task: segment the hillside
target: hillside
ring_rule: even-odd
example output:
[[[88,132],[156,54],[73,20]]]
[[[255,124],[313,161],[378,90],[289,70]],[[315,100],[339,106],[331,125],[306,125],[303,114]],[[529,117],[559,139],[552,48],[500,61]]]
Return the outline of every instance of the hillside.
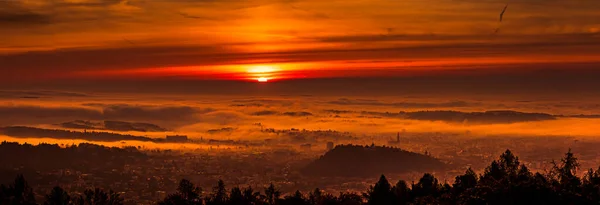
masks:
[[[308,164],[302,171],[305,174],[313,176],[334,176],[361,177],[376,176],[381,174],[398,173],[403,173],[415,171],[419,172],[436,170],[445,168],[445,164],[434,158],[429,156],[406,151],[396,148],[376,146],[344,145],[339,145],[322,156],[318,159]]]
[[[4,127],[0,128],[0,133],[11,137],[24,138],[42,138],[65,139],[78,139],[83,140],[94,141],[113,142],[126,140],[139,141],[145,141],[154,142],[158,140],[146,137],[105,132],[82,132],[65,130],[51,129],[47,129],[31,127],[19,126],[13,126],[11,127]]]

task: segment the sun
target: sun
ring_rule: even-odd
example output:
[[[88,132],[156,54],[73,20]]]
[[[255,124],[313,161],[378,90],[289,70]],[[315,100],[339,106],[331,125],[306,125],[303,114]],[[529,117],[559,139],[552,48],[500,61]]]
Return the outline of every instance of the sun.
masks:
[[[263,83],[268,82],[268,78],[264,77],[261,77],[257,79],[257,81]]]
[[[262,65],[255,65],[250,67],[246,69],[247,74],[247,78],[255,80],[260,83],[265,83],[272,79],[277,78],[276,73],[277,73],[279,69],[274,66]]]

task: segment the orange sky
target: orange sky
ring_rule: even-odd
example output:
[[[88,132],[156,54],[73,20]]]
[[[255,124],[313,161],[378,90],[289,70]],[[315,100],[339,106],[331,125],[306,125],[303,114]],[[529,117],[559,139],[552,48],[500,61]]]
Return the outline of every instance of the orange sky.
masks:
[[[432,0],[428,1],[354,0],[335,1],[293,0],[188,1],[184,0],[160,1],[125,0],[17,0],[13,1],[0,1],[0,33],[4,34],[0,41],[0,80],[96,78],[181,77],[203,79],[256,79],[262,77],[272,79],[363,76],[384,76],[403,75],[412,70],[428,70],[453,69],[476,66],[480,69],[496,68],[500,65],[520,65],[593,62],[600,61],[600,2],[592,0],[564,1],[508,1]],[[509,6],[502,22],[499,22],[499,13],[507,2]],[[257,67],[269,68],[261,72],[252,71]]]

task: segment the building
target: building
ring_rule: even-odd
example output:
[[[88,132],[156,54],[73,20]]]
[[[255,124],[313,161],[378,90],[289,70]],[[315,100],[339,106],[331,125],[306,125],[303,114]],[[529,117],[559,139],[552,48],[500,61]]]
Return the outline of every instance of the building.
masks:
[[[327,142],[327,151],[329,151],[333,149],[334,147],[334,143],[332,142]]]
[[[166,141],[169,142],[186,142],[188,141],[188,137],[184,135],[173,135],[169,136],[166,136]]]
[[[396,138],[396,139],[394,142],[393,140],[388,142],[390,144],[399,145],[400,143],[400,132],[398,132]]]

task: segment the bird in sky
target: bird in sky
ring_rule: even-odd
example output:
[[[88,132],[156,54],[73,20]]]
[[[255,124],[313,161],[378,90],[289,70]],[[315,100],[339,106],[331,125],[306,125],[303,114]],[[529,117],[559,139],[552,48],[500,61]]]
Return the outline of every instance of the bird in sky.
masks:
[[[502,22],[505,11],[506,12],[508,5],[507,3],[506,5],[500,14],[500,18],[499,21]]]

